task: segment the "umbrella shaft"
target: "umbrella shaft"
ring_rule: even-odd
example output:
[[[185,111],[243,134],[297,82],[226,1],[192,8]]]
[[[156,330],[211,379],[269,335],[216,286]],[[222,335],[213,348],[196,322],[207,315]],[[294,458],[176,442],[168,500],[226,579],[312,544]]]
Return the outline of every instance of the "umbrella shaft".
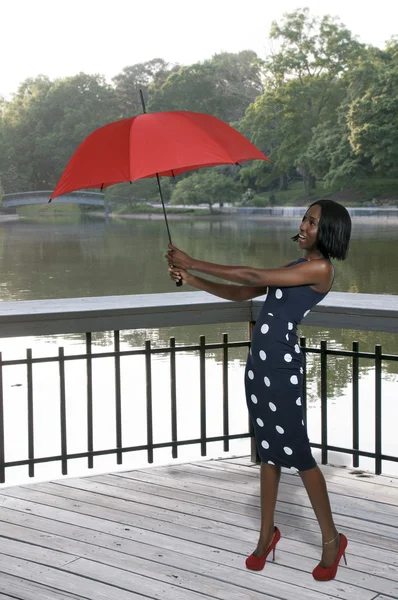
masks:
[[[169,242],[172,243],[170,231],[164,202],[163,195],[161,187],[159,175],[157,173],[156,175],[158,186],[160,196],[165,220]]]

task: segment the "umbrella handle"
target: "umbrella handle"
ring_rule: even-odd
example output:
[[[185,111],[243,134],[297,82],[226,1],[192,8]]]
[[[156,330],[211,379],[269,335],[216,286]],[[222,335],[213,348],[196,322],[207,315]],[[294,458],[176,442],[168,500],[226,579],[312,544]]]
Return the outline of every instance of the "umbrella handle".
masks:
[[[177,287],[181,287],[183,284],[182,279],[181,279],[177,281],[176,284]],[[172,265],[171,265],[172,267],[174,266]]]

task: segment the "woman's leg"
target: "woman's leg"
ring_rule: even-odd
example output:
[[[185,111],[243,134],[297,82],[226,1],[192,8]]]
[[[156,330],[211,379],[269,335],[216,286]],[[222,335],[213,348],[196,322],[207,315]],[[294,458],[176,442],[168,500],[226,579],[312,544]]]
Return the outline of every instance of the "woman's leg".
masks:
[[[264,555],[271,544],[274,533],[274,515],[277,498],[278,489],[281,471],[280,467],[261,462],[260,483],[261,517],[261,522],[259,540],[254,554],[259,557]]]
[[[307,492],[322,533],[323,549],[321,564],[324,568],[329,567],[334,563],[338,553],[340,541],[331,510],[330,502],[324,477],[318,466],[308,470],[299,472],[302,480]],[[326,543],[333,541],[332,543]]]

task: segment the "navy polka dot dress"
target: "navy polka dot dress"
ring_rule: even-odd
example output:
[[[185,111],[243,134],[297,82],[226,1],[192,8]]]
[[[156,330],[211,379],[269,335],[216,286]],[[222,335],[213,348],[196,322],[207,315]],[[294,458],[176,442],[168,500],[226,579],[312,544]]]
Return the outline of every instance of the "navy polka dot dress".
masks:
[[[258,451],[262,462],[287,467],[294,467],[301,472],[315,467],[316,463],[312,455],[306,428],[304,423],[301,398],[303,381],[303,357],[298,343],[297,326],[314,305],[320,302],[326,295],[317,292],[308,285],[278,288],[269,287],[267,296],[253,331],[251,347],[248,357],[245,374],[246,399],[251,420],[253,424]],[[308,259],[300,258],[286,266],[288,268]]]

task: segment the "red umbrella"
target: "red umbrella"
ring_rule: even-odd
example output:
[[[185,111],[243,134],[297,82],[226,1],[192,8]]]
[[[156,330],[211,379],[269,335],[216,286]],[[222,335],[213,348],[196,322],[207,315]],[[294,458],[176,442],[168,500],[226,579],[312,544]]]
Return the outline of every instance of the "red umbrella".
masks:
[[[75,151],[51,196],[50,201],[63,194],[85,188],[105,188],[118,183],[156,176],[158,184],[170,243],[171,239],[160,183],[159,176],[175,176],[191,170],[223,164],[239,164],[244,161],[255,159],[270,160],[240,133],[224,122],[208,114],[184,111],[146,113],[130,118],[114,122],[97,129],[86,138]]]

